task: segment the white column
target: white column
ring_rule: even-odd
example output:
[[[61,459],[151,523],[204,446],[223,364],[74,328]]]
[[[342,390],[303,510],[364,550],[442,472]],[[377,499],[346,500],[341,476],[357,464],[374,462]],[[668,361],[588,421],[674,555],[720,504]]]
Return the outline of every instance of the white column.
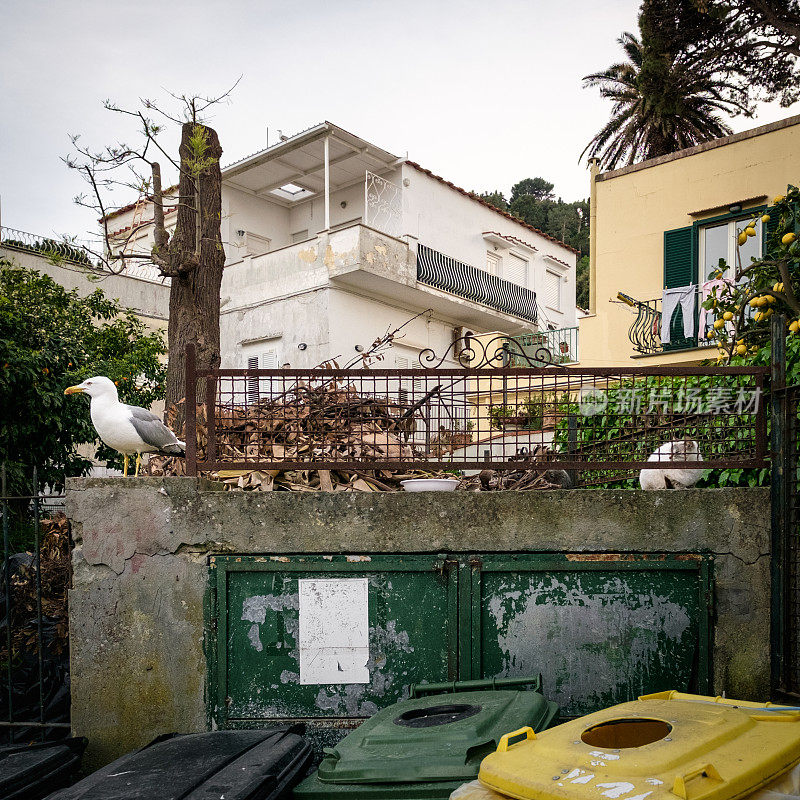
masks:
[[[324,230],[330,230],[330,170],[329,147],[329,136],[324,137]]]

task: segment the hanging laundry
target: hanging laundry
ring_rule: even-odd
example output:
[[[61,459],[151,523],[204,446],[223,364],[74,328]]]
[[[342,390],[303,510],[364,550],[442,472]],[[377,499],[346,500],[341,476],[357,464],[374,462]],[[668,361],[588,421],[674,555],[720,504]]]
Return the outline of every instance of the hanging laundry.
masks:
[[[683,334],[686,339],[693,337],[695,333],[694,324],[695,301],[697,289],[697,284],[688,286],[669,288],[664,290],[662,302],[661,333],[661,344],[669,344],[671,337],[671,320],[679,304],[683,315]]]

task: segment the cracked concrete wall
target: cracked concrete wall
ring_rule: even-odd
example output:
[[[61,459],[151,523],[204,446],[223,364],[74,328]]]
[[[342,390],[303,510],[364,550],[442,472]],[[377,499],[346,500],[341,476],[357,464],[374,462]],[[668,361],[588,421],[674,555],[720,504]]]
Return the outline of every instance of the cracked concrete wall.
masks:
[[[765,699],[769,684],[769,492],[763,489],[697,490],[666,492],[578,490],[574,491],[433,494],[373,493],[223,493],[219,484],[188,478],[70,479],[67,486],[67,506],[75,542],[70,600],[72,718],[75,734],[89,737],[88,766],[100,765],[164,732],[206,729],[204,629],[204,600],[208,579],[207,558],[212,554],[518,552],[591,553],[714,553],[716,619],[713,649],[714,691],[745,699]]]

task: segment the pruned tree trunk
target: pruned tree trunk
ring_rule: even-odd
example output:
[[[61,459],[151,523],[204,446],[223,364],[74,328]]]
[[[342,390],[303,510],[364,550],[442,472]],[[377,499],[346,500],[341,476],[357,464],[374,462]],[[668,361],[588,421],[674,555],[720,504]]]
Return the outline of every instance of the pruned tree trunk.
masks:
[[[165,400],[167,409],[185,396],[185,351],[187,344],[193,343],[196,347],[198,369],[218,368],[220,363],[220,289],[225,258],[220,232],[221,214],[221,178],[220,159],[222,151],[216,131],[205,126],[190,122],[183,125],[180,149],[181,169],[176,227],[166,247],[165,262],[172,268],[164,270],[171,278],[169,305],[168,339],[169,357]],[[198,128],[205,132],[207,147],[203,158],[211,162],[198,171],[198,157],[190,142],[191,137],[197,137]]]

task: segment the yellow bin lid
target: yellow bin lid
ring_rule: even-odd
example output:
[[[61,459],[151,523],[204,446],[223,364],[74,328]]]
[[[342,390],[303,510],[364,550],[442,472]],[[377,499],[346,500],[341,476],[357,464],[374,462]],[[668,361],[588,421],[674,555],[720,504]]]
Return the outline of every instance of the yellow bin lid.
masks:
[[[535,734],[529,727],[503,736],[496,751],[482,761],[478,779],[486,786],[519,800],[620,800],[733,800],[749,795],[800,762],[800,711],[791,708],[667,691],[641,697],[636,701],[621,704]],[[524,735],[524,740],[511,741]]]

